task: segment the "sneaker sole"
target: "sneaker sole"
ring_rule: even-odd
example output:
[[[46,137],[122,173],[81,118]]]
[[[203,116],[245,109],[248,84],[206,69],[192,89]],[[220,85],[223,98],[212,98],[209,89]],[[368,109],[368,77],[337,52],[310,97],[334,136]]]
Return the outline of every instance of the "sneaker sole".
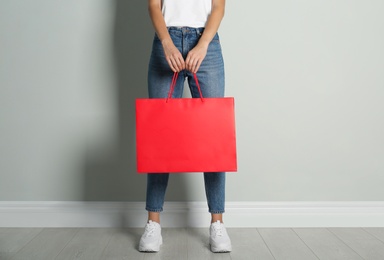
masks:
[[[149,247],[143,246],[139,246],[139,251],[142,252],[156,252],[160,251],[160,247],[162,244],[162,237],[161,237],[158,245],[157,246]]]
[[[154,249],[152,248],[139,248],[139,251],[142,252],[157,252],[161,249],[159,248]]]
[[[211,251],[215,253],[224,253],[231,252],[232,250],[231,246],[227,247],[213,247],[211,244]]]

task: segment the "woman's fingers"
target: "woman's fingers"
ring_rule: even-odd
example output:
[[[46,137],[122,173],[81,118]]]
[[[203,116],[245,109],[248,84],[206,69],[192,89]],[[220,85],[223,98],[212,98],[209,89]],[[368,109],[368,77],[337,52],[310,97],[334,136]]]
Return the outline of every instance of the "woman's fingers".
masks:
[[[167,57],[167,61],[171,69],[175,72],[179,72],[185,68],[185,63],[182,57],[177,55],[175,55],[168,58]]]
[[[172,70],[173,72],[177,72],[178,70],[175,63],[169,58],[167,58],[167,61],[169,66]]]
[[[196,64],[194,59],[190,57],[192,56],[188,55],[186,61],[186,69],[190,71],[191,71],[191,68],[194,67],[195,63]]]
[[[196,65],[193,71],[193,73],[197,73],[197,72],[199,69],[202,62],[202,60],[199,60]]]
[[[195,58],[190,58],[186,60],[186,69],[192,72],[192,73],[196,73],[198,70],[203,60],[204,59],[199,58],[193,59]]]
[[[187,70],[188,70],[194,73],[197,71],[198,67],[197,64],[198,66],[198,60],[192,60],[188,63]]]
[[[184,69],[185,69],[185,63],[183,58],[180,52],[173,43],[167,43],[163,45],[164,52],[166,59],[167,62],[170,68],[175,72],[179,72]]]
[[[178,72],[179,72],[185,68],[185,63],[180,53],[180,57],[179,55],[175,60],[176,66],[178,70]]]
[[[186,59],[185,65],[186,69],[194,73],[195,73],[199,70],[200,66],[206,55],[207,51],[207,49],[199,46],[197,46],[189,52]]]
[[[196,73],[198,71],[203,60],[204,59],[192,59],[192,58],[187,62],[186,63],[186,69],[192,72],[192,73]]]

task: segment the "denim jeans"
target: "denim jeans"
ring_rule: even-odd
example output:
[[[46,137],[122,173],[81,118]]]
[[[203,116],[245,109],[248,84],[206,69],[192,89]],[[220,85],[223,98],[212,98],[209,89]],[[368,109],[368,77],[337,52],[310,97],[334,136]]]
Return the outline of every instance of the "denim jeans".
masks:
[[[207,53],[197,73],[197,74],[203,97],[224,97],[224,65],[219,37],[217,32],[209,45]],[[168,94],[170,86],[172,80],[173,72],[166,61],[162,45],[155,33],[153,43],[148,72],[148,84],[149,98],[166,98]],[[223,213],[225,209],[225,172],[204,172],[204,178],[205,188],[209,212],[217,214]],[[169,177],[169,173],[148,173],[147,178],[146,211],[159,212],[163,211],[164,199]],[[179,50],[185,60],[189,51],[198,43],[204,28],[176,27],[169,27],[168,30],[175,45]],[[192,98],[199,98],[199,92],[191,72],[183,69],[179,74],[172,97],[181,99],[185,80],[187,79]]]

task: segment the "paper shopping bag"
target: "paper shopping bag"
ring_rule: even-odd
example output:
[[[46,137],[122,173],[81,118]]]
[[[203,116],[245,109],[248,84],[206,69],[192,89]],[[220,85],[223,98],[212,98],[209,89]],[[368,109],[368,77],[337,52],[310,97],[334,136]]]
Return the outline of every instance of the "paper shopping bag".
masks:
[[[136,137],[137,169],[138,173],[159,173],[206,172],[220,172],[237,171],[236,137],[235,130],[234,97],[216,98],[203,98],[196,75],[194,75],[200,94],[200,98],[171,98],[177,75],[175,75],[167,98],[136,99]]]

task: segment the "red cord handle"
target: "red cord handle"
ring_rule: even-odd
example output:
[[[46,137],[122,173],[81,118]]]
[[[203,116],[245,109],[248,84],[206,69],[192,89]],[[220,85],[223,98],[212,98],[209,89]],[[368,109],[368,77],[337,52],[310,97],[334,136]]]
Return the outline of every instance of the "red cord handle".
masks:
[[[168,102],[168,99],[172,98],[172,96],[174,89],[175,88],[179,72],[175,72],[173,76],[172,81],[171,83],[169,92],[167,97],[166,102]],[[198,79],[196,73],[193,73],[193,76],[199,92],[200,98],[202,102],[204,101],[202,93]]]

